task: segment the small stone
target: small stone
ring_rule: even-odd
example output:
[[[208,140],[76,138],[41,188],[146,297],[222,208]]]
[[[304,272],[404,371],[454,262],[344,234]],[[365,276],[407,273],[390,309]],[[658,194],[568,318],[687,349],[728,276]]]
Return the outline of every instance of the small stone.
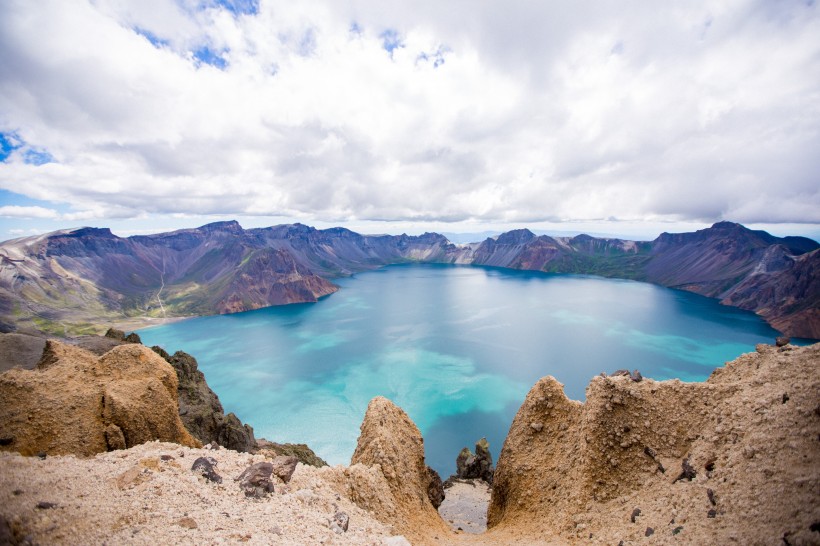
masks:
[[[289,482],[294,472],[299,461],[295,456],[278,456],[271,461],[272,467],[272,472],[281,479],[285,483]]]
[[[0,437],[0,446],[6,446],[11,445],[14,441],[14,437],[12,436],[2,436],[4,437]]]
[[[23,494],[23,490],[19,489],[16,489],[12,491],[12,493],[14,496],[18,496]]]
[[[787,392],[782,395],[782,404],[784,404],[790,400],[790,397]]]
[[[652,536],[654,533],[654,529],[651,527],[647,527],[645,534],[646,537]]]
[[[334,516],[334,522],[340,527],[342,531],[347,531],[349,527],[349,517],[346,513],[342,511],[337,511]]]
[[[680,475],[676,478],[675,482],[682,480],[690,481],[696,477],[696,472],[689,462],[689,458],[685,458],[682,462],[682,471]]]
[[[161,454],[160,459],[163,461],[169,461],[174,460],[174,457],[170,455],[166,454],[162,455]]]
[[[530,427],[536,432],[541,432],[543,428],[543,424],[539,422],[534,422],[530,424]]]
[[[675,535],[679,534],[683,529],[683,526],[678,526],[672,530],[672,534]]]
[[[184,528],[191,529],[195,529],[199,527],[196,522],[193,518],[189,517],[184,517],[175,522],[175,523],[180,526]]]
[[[785,336],[780,336],[776,338],[776,346],[779,347],[783,347],[789,344],[790,342],[790,338]]]
[[[37,457],[42,460],[44,460],[47,458],[47,454],[45,451],[41,451],[37,453]]]
[[[133,332],[124,337],[124,341],[128,343],[134,343],[141,344],[141,339],[140,337],[137,333]]]
[[[636,369],[630,375],[631,380],[634,382],[641,382],[643,379],[642,374]]]
[[[641,515],[641,509],[636,507],[632,512],[631,517],[631,521],[632,523],[636,523],[636,518]]]
[[[274,492],[274,486],[270,479],[273,469],[273,464],[266,462],[260,462],[252,465],[245,469],[239,477],[234,480],[240,482],[240,487],[244,492],[247,497],[261,498],[270,493]]]
[[[36,506],[37,509],[45,510],[47,509],[51,509],[57,507],[57,503],[50,502],[44,501],[39,501]]]
[[[707,517],[710,518],[715,518],[717,513],[715,509],[710,509],[707,514]]]
[[[208,480],[217,483],[222,483],[222,477],[216,473],[214,468],[217,464],[216,460],[210,457],[199,457],[194,462],[190,470],[197,472]]]
[[[628,370],[624,369],[619,369],[612,373],[613,378],[614,377],[619,376],[630,376],[630,372]]]
[[[707,488],[707,496],[711,504],[714,506],[716,505],[716,500],[714,492],[711,488]]]

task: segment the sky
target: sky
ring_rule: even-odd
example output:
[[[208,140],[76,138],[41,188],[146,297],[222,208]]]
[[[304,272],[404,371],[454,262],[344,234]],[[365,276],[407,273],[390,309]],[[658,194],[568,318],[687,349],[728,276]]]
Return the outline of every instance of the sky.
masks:
[[[247,228],[297,221],[319,227],[341,225],[364,233],[479,232],[529,227],[535,230],[594,233],[648,239],[664,231],[692,231],[724,219],[777,233],[820,237],[820,7],[813,1],[770,0],[646,1],[413,0],[312,0],[0,0],[0,240],[82,225],[112,228],[119,235],[165,231],[234,218]]]

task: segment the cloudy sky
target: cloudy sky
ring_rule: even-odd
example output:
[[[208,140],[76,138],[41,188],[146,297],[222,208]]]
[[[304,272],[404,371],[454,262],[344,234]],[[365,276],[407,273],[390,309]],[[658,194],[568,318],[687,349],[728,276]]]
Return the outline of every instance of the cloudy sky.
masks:
[[[0,239],[79,225],[109,226],[122,234],[190,227],[216,220],[237,218],[246,228],[295,221],[319,226],[344,225],[364,232],[479,231],[528,226],[538,229],[594,232],[650,237],[660,232],[695,229],[726,218],[777,232],[820,236],[820,7],[813,1],[767,0],[673,1],[385,0],[0,0]]]

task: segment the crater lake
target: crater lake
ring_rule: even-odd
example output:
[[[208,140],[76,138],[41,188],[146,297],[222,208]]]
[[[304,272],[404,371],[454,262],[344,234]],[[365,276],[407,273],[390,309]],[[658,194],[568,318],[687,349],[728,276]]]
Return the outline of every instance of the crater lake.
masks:
[[[385,396],[405,410],[424,435],[427,462],[445,478],[455,472],[455,460],[460,449],[486,436],[496,460],[514,415],[533,383],[550,374],[564,384],[568,397],[583,401],[585,387],[593,376],[619,369],[639,370],[645,378],[704,381],[713,369],[762,343],[772,343],[778,333],[757,316],[690,293],[632,281],[478,267],[412,264],[387,267],[335,280],[342,289],[316,303],[272,307],[244,313],[196,318],[140,330],[143,343],[192,354],[225,408],[255,428],[255,436],[278,442],[305,443],[331,464],[349,464],[368,402],[377,395]]]

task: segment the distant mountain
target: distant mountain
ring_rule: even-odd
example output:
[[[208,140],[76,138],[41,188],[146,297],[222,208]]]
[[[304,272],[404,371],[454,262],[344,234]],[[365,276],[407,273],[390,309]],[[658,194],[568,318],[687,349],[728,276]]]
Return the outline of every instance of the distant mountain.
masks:
[[[343,228],[320,230],[299,224],[244,230],[237,222],[220,222],[196,228],[148,236],[117,237],[107,229],[85,228],[8,241],[0,245],[0,318],[8,329],[28,325],[57,334],[72,334],[93,330],[100,324],[136,317],[166,317],[238,312],[273,305],[314,301],[337,290],[331,279],[386,265],[409,262],[470,264],[561,273],[580,273],[645,281],[717,298],[723,303],[755,311],[787,334],[820,339],[820,282],[817,277],[820,244],[810,239],[799,237],[780,238],[726,221],[693,233],[663,234],[650,243],[578,235],[574,237],[539,236],[525,229],[511,231],[478,243],[454,245],[442,235],[429,233],[419,236],[361,235]]]

